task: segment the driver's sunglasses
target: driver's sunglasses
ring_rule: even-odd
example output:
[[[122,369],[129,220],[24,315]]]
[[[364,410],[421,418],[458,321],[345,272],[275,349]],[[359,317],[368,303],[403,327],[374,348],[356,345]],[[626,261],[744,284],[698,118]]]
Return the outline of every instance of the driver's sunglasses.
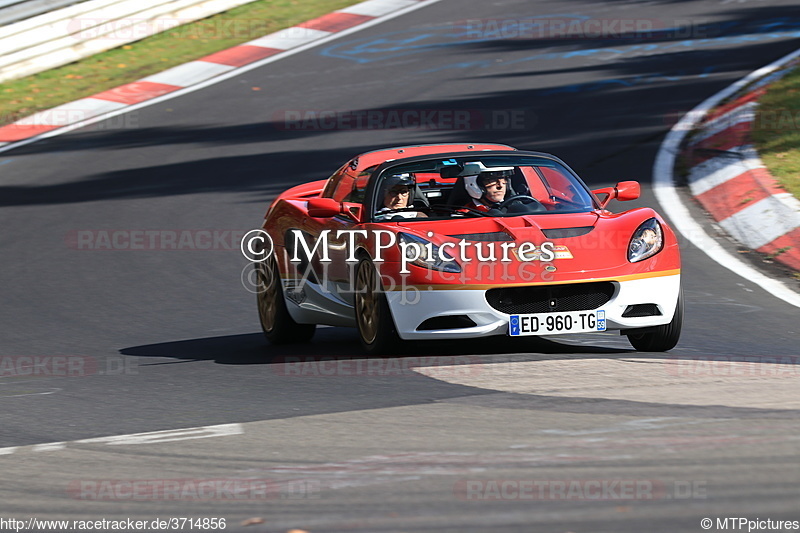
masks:
[[[507,183],[507,178],[501,178],[492,178],[486,179],[483,183],[485,187],[489,187],[496,186],[502,184],[504,187]]]

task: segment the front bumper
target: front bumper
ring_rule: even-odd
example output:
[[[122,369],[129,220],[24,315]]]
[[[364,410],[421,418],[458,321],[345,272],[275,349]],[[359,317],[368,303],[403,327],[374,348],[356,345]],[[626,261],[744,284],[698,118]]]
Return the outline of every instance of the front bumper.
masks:
[[[510,314],[499,311],[489,304],[486,297],[486,289],[469,289],[457,285],[448,289],[411,286],[403,289],[387,292],[387,298],[399,336],[407,340],[430,339],[455,339],[507,334]],[[614,291],[609,301],[601,306],[587,311],[601,309],[606,312],[607,330],[616,330],[648,327],[666,324],[672,320],[676,307],[680,290],[680,274],[662,275],[657,272],[636,279],[620,281],[610,280],[614,286]],[[660,314],[656,316],[622,316],[630,306],[654,304]],[[459,327],[459,323],[470,322],[475,324],[465,327]],[[447,327],[435,329],[436,324],[447,324]]]

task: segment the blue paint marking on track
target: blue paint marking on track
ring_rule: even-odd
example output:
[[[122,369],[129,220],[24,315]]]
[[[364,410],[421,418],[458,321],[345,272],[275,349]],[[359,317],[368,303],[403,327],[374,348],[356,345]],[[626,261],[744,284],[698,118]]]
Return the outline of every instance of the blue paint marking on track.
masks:
[[[506,66],[519,63],[541,60],[554,60],[567,59],[578,56],[587,56],[603,54],[614,54],[622,56],[631,52],[644,51],[656,51],[663,52],[677,48],[682,48],[686,51],[695,50],[705,47],[747,43],[763,42],[770,40],[781,40],[793,38],[800,38],[800,29],[795,31],[755,35],[744,35],[735,37],[710,39],[690,40],[662,45],[636,45],[627,47],[623,50],[614,48],[599,48],[586,50],[557,53],[538,54],[533,56],[502,62],[500,65]],[[446,70],[464,68],[482,68],[499,65],[495,61],[482,61],[478,62],[458,63],[420,71],[420,73],[432,73]],[[603,59],[611,60],[607,56]]]
[[[560,60],[578,57],[609,56],[648,52],[680,51],[800,37],[800,19],[783,17],[763,21],[750,27],[735,21],[711,24],[702,29],[702,33],[713,36],[701,38],[682,38],[690,30],[675,27],[642,32],[612,39],[618,43],[618,47],[603,47],[538,54],[503,62],[504,67],[510,64],[541,60]],[[514,35],[521,35],[531,31],[537,24],[529,23],[485,29],[462,23],[458,23],[439,27],[392,32],[380,36],[341,42],[325,48],[319,53],[324,56],[349,60],[361,63],[383,61],[403,56],[422,53],[432,49],[500,41],[514,41]],[[449,69],[472,68],[484,68],[498,65],[493,59],[457,63],[420,71],[425,74]],[[570,14],[566,15],[548,15],[548,19],[559,17],[585,21],[586,16]],[[664,39],[681,38],[676,41],[660,42],[639,42],[651,39]],[[557,46],[558,40],[552,40],[553,46]]]
[[[396,57],[423,52],[435,48],[507,40],[509,32],[530,32],[540,27],[545,23],[532,21],[512,24],[510,28],[506,26],[487,29],[477,28],[472,24],[457,23],[418,30],[391,32],[379,37],[366,38],[343,42],[325,48],[319,53],[324,56],[346,59],[362,63],[387,60]],[[584,20],[589,17],[576,14],[547,15],[549,19],[557,18]]]
[[[655,83],[663,81],[676,81],[687,78],[694,78],[701,79],[707,77],[717,69],[713,65],[705,68],[698,74],[694,74],[688,71],[682,71],[675,73],[656,73],[639,76],[628,79],[621,79],[621,78],[602,80],[580,84],[569,85],[555,88],[535,91],[543,96],[562,93],[569,93],[590,92],[607,88],[612,85],[617,85],[626,87],[650,83]]]
[[[13,161],[13,159],[9,159],[1,161],[0,162],[0,166],[4,165]]]

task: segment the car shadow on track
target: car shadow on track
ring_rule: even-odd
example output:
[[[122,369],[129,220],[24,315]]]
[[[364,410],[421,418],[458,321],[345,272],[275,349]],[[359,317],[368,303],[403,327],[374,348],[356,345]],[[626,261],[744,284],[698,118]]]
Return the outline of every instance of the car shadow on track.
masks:
[[[464,377],[514,375],[514,371],[500,366],[496,375],[488,365],[533,362],[520,372],[533,371],[538,363],[560,360],[624,361],[628,363],[642,363],[641,372],[645,375],[663,375],[666,384],[682,378],[700,387],[699,377],[719,371],[726,376],[736,369],[731,363],[746,364],[739,370],[757,376],[796,375],[797,357],[749,356],[700,356],[677,349],[669,353],[640,353],[629,349],[588,345],[588,336],[571,337],[571,342],[585,342],[578,346],[548,339],[525,339],[525,350],[498,337],[442,342],[410,343],[400,356],[370,357],[362,352],[354,330],[347,328],[320,328],[313,342],[273,347],[258,333],[200,338],[129,347],[119,350],[124,355],[139,358],[138,367],[210,361],[217,364],[250,366],[246,372],[229,371],[237,380],[237,391],[264,391],[251,400],[254,411],[241,419],[263,420],[265,409],[272,409],[275,395],[289,402],[289,411],[278,405],[276,417],[296,416],[368,408],[404,406],[433,402],[509,410],[514,409],[580,414],[714,419],[800,419],[800,410],[766,407],[693,404],[611,398],[600,395],[579,396],[510,392],[492,388],[493,381],[473,384],[461,383]],[[321,394],[327,399],[297,412],[297,401],[316,398]],[[607,341],[614,336],[592,334]],[[558,378],[570,382],[569,372]],[[221,388],[223,396],[230,394]]]
[[[460,340],[413,342],[405,342],[396,354],[383,356],[369,356],[361,350],[355,329],[321,327],[311,342],[276,346],[267,342],[261,333],[199,338],[121,348],[120,354],[140,357],[169,358],[186,361],[204,361],[211,360],[219,364],[232,365],[249,365],[280,364],[290,361],[358,360],[362,359],[413,358],[442,365],[443,358],[454,361],[480,363],[507,362],[510,355],[516,360],[545,360],[567,356],[590,357],[629,357],[636,352],[631,349],[585,344],[578,345],[541,338],[513,339],[494,337]],[[605,340],[613,337],[597,336]],[[170,364],[162,362],[152,364]]]

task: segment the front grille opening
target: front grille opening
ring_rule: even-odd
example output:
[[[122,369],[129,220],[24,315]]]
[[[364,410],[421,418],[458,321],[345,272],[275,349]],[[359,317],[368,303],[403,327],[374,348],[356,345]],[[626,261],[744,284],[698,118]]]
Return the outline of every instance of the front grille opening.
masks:
[[[476,323],[467,315],[449,315],[443,316],[433,317],[426,320],[417,327],[417,331],[436,330],[458,329],[475,327]]]
[[[622,315],[623,318],[641,317],[660,316],[663,314],[657,304],[651,303],[647,304],[628,305]]]
[[[486,299],[490,306],[499,311],[509,314],[524,314],[589,310],[596,309],[606,304],[614,296],[615,286],[613,282],[592,282],[588,283],[526,287],[493,288],[486,292]]]

